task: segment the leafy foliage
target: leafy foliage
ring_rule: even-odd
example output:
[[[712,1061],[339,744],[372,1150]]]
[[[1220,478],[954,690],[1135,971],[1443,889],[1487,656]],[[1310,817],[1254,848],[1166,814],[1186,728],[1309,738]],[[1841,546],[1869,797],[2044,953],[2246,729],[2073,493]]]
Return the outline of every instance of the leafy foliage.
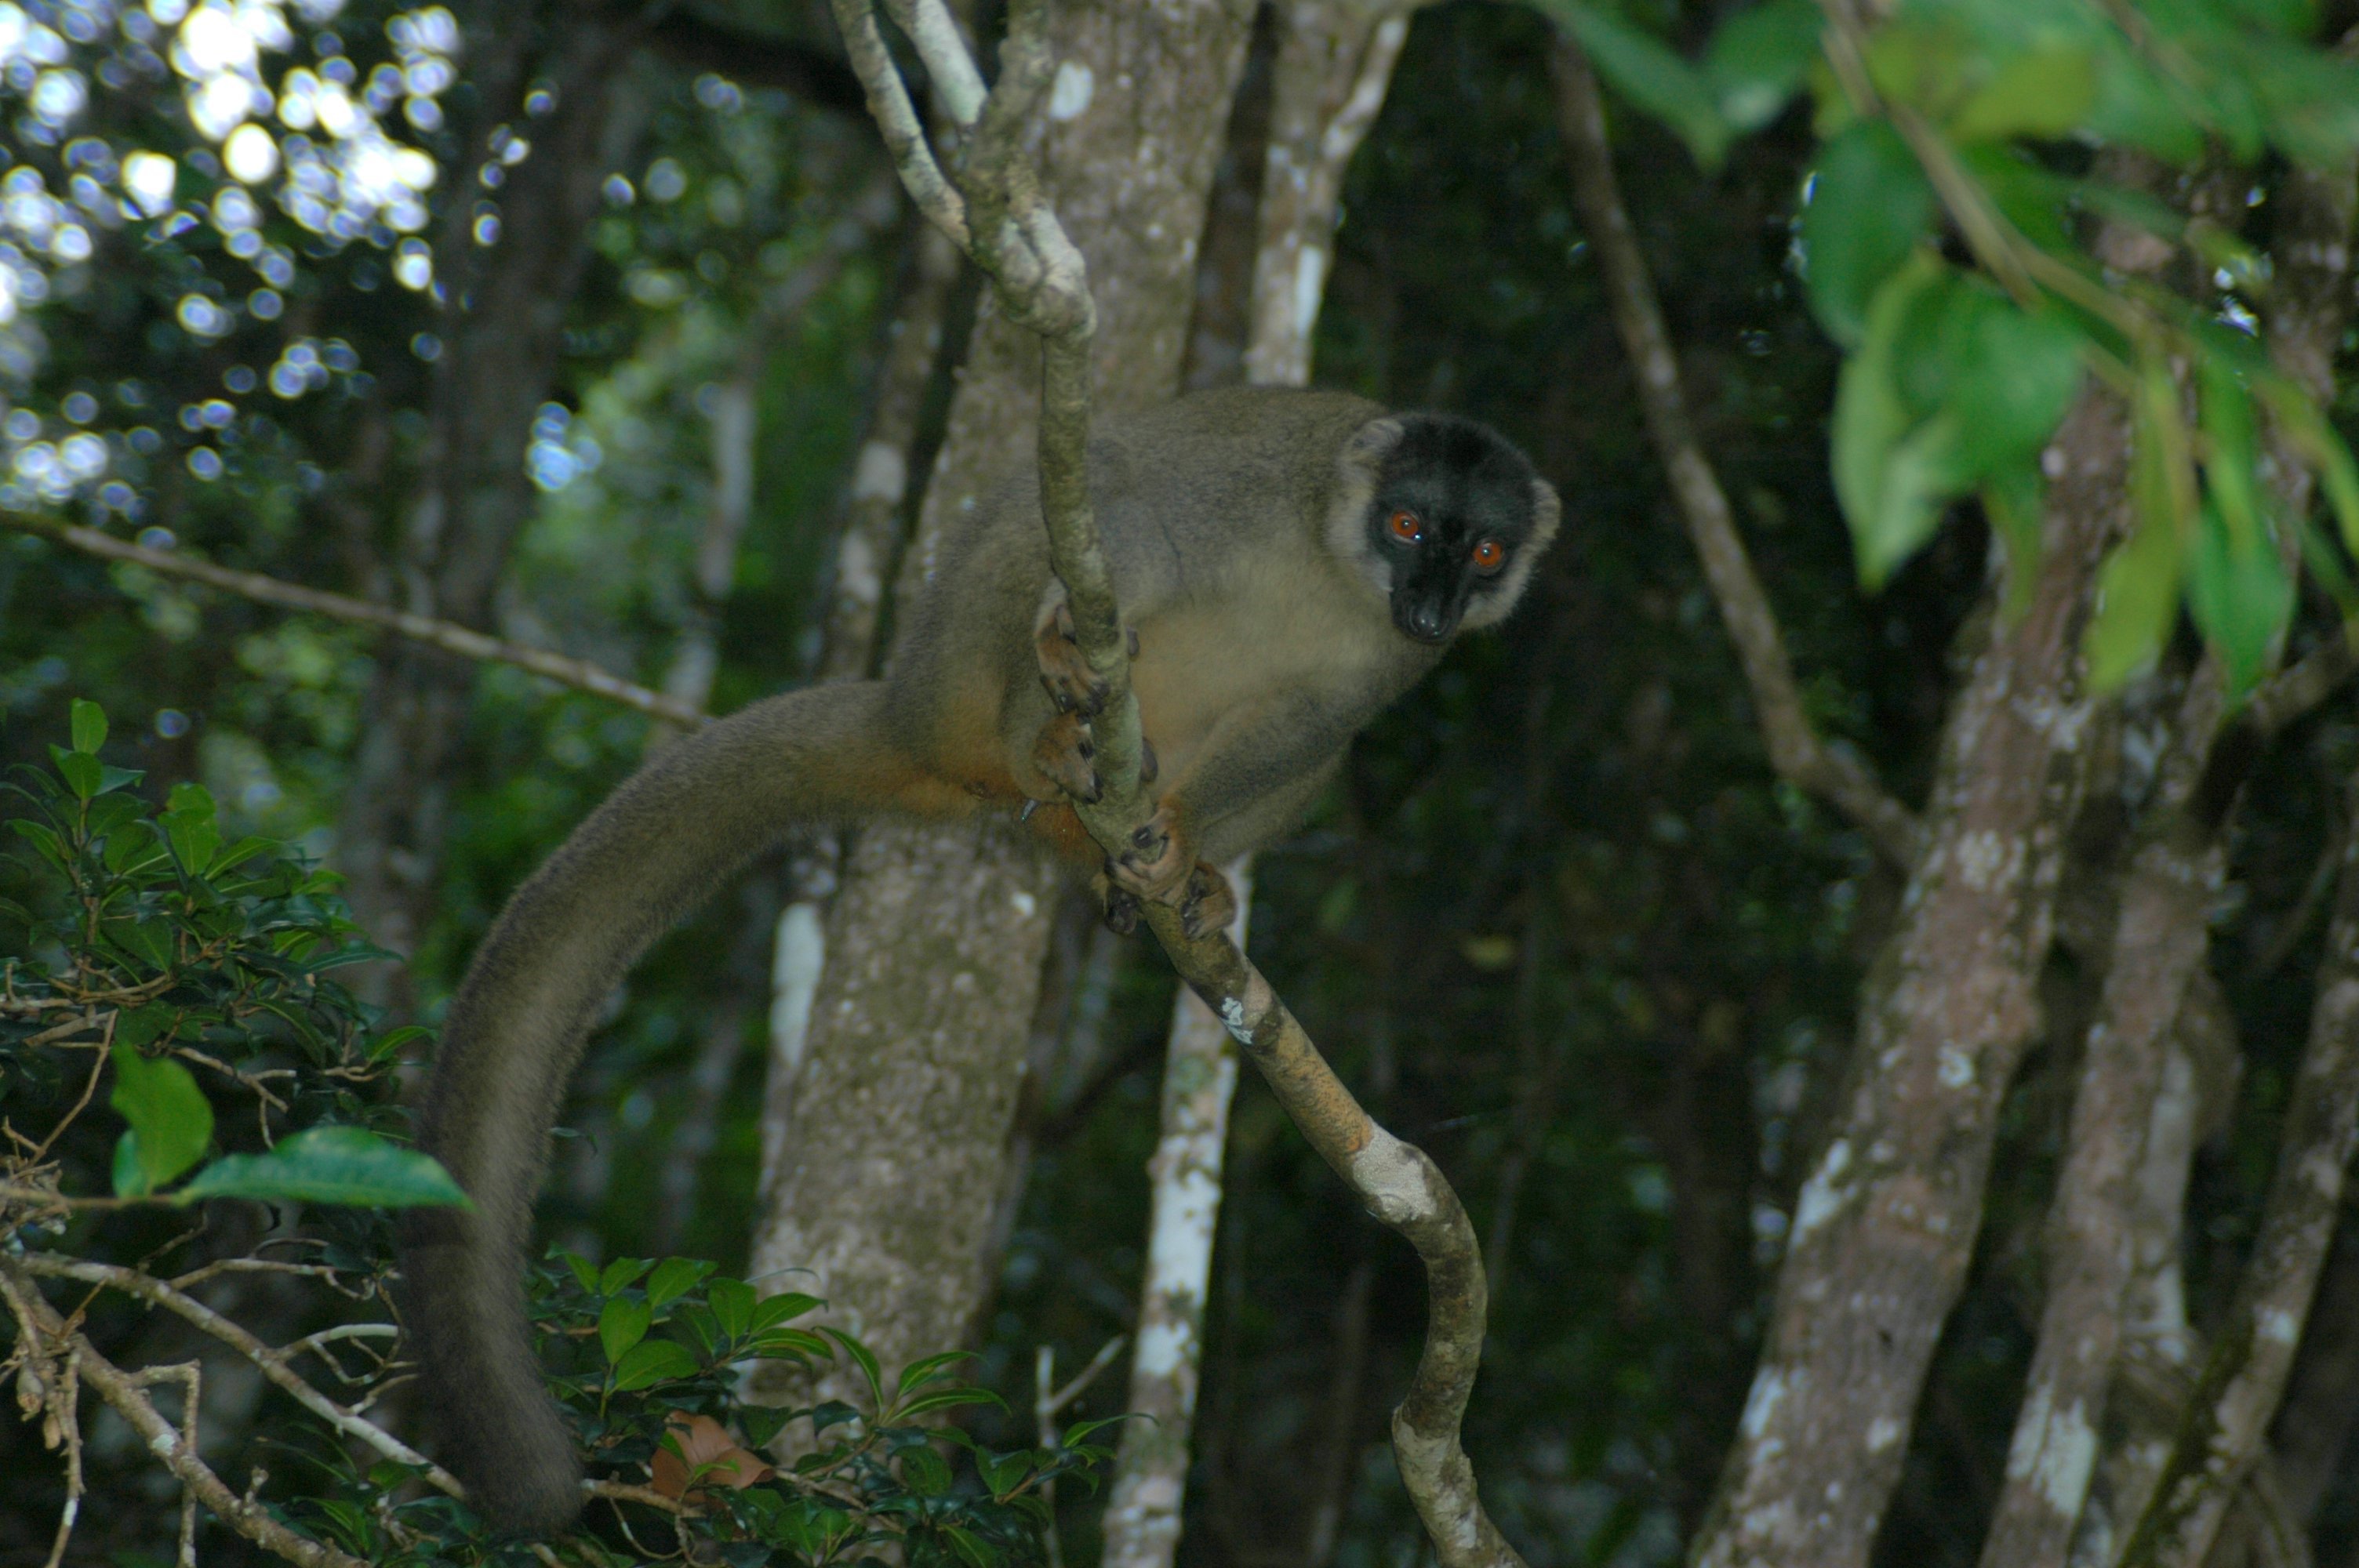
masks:
[[[175,788],[166,810],[152,813],[135,791],[143,775],[100,761],[109,726],[97,705],[79,700],[72,706],[72,748],[51,748],[55,773],[23,768],[3,786],[29,809],[7,820],[20,865],[36,873],[28,899],[0,907],[22,930],[31,959],[5,959],[5,994],[0,997],[0,1068],[38,1109],[58,1107],[72,1078],[93,1087],[111,1070],[109,1106],[125,1123],[105,1168],[115,1196],[186,1202],[208,1195],[335,1201],[390,1206],[464,1201],[440,1166],[384,1139],[394,1115],[377,1095],[411,1030],[368,1041],[366,1011],[332,976],[337,968],[386,957],[360,941],[333,897],[332,878],[260,838],[223,844],[210,795],[193,784]],[[234,1085],[257,1100],[261,1130],[296,1132],[266,1153],[224,1155],[176,1194],[162,1191],[201,1163],[216,1140],[216,1113],[197,1073]],[[62,1196],[76,1196],[95,1175],[71,1158],[77,1139],[19,1175],[59,1180]],[[79,1050],[93,1057],[87,1076],[60,1073],[60,1056]],[[49,1138],[76,1128],[89,1088]]]
[[[2272,151],[2304,164],[2336,168],[2359,152],[2359,68],[2306,38],[2308,8],[2175,4],[2141,9],[2131,21],[2093,0],[2032,8],[1998,0],[1912,0],[1862,35],[1834,25],[1808,70],[1789,68],[1821,36],[1815,6],[1763,5],[1726,24],[1699,66],[1594,4],[1549,0],[1610,81],[1681,136],[1701,163],[1716,164],[1733,135],[1809,83],[1823,143],[1808,180],[1799,234],[1813,310],[1848,356],[1832,427],[1832,467],[1864,585],[1875,589],[1934,535],[1951,501],[1973,494],[2008,547],[2019,605],[2040,546],[2041,449],[2091,371],[2134,403],[2141,476],[2136,529],[2106,566],[2103,608],[2087,633],[2093,679],[2108,690],[2153,665],[2184,606],[2239,694],[2257,680],[2288,626],[2295,598],[2284,562],[2299,546],[2348,617],[2359,612],[2345,570],[2303,517],[2277,516],[2259,481],[2258,407],[2272,411],[2291,451],[2320,473],[2348,548],[2359,552],[2359,512],[2343,485],[2353,460],[2310,400],[2251,338],[2267,280],[2245,248],[2096,169],[2072,144],[2132,148],[2181,168],[2222,152],[2244,164]],[[2121,287],[2088,247],[2101,221],[2187,243],[2213,265],[2212,297],[2191,300],[2159,286]],[[1983,270],[1963,275],[1938,252],[1943,213]],[[1741,117],[1713,83],[1741,78],[1754,84]]]
[[[669,1528],[730,1563],[822,1564],[856,1562],[889,1543],[911,1564],[996,1568],[1039,1561],[1038,1530],[1049,1519],[1041,1487],[1062,1475],[1083,1478],[1110,1451],[1089,1440],[1105,1422],[1077,1425],[1055,1449],[997,1452],[929,1417],[1000,1400],[953,1375],[959,1354],[932,1357],[906,1367],[889,1390],[872,1354],[853,1336],[794,1325],[821,1303],[795,1292],[765,1297],[700,1260],[614,1259],[602,1266],[557,1249],[529,1275],[532,1321],[552,1388],[596,1472],[628,1480],[681,1506]],[[489,1542],[462,1502],[413,1485],[424,1472],[391,1460],[366,1465],[322,1449],[317,1433],[309,1444],[331,1482],[291,1505],[292,1516],[360,1557],[402,1567],[526,1560],[520,1548]],[[735,1393],[754,1361],[787,1361],[807,1368],[842,1357],[860,1368],[870,1394],[863,1408],[835,1400],[801,1408],[745,1406]],[[616,1543],[594,1529],[570,1539],[569,1552],[589,1564],[633,1562],[627,1524]],[[796,1422],[810,1436],[806,1450],[782,1469],[758,1453]]]
[[[376,1031],[375,1012],[332,978],[337,968],[386,957],[359,940],[324,873],[267,840],[222,841],[210,797],[184,784],[159,813],[137,795],[140,773],[102,762],[109,727],[95,703],[74,703],[71,748],[53,748],[53,770],[22,769],[7,787],[23,810],[8,818],[10,895],[0,914],[24,938],[0,971],[0,1073],[15,1142],[0,1158],[0,1230],[32,1252],[18,1290],[87,1258],[138,1271],[144,1252],[123,1218],[237,1199],[300,1206],[305,1219],[275,1240],[311,1250],[314,1264],[238,1263],[334,1285],[328,1300],[382,1301],[391,1262],[390,1236],[375,1210],[466,1200],[439,1163],[400,1143],[401,1116],[386,1098],[394,1065],[421,1030]],[[940,1418],[999,1398],[956,1377],[959,1355],[934,1356],[906,1368],[889,1388],[873,1355],[849,1334],[795,1324],[821,1303],[799,1292],[769,1295],[690,1259],[589,1260],[562,1251],[531,1275],[532,1318],[553,1389],[599,1474],[623,1486],[615,1509],[658,1519],[712,1560],[746,1564],[849,1563],[888,1543],[910,1564],[995,1568],[1038,1561],[1049,1481],[1088,1474],[1108,1451],[1088,1441],[1100,1422],[1073,1427],[1054,1449],[995,1452]],[[319,1391],[268,1445],[295,1457],[296,1485],[272,1500],[277,1518],[369,1561],[414,1567],[531,1561],[523,1545],[495,1541],[432,1469]],[[860,1368],[869,1399],[798,1410],[742,1404],[740,1373],[756,1360],[811,1366],[841,1357]],[[619,1512],[569,1540],[567,1554],[586,1564],[637,1561],[631,1520]],[[338,1363],[336,1399],[372,1400],[399,1366],[382,1355],[357,1371]],[[105,1276],[116,1287],[194,1304],[204,1266],[176,1278]],[[811,1441],[783,1470],[755,1454],[799,1420]],[[91,1109],[101,1080],[112,1080],[106,1103],[125,1125],[111,1145]],[[326,1336],[392,1335],[390,1327],[347,1322]],[[252,1100],[255,1119],[219,1114],[223,1097]],[[251,1127],[259,1149],[214,1153]],[[255,1358],[234,1334],[215,1337]]]

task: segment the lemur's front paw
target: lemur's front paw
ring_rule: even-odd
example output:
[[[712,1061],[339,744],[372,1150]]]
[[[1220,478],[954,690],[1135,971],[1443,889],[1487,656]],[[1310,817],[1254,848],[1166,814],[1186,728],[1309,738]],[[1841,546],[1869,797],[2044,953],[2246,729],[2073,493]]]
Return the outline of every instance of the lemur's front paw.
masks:
[[[1180,903],[1196,860],[1184,843],[1169,805],[1160,806],[1149,821],[1134,831],[1129,845],[1106,860],[1106,874],[1115,886],[1142,899],[1175,906]]]
[[[1102,902],[1105,926],[1116,935],[1126,936],[1136,932],[1144,907],[1136,896],[1114,885],[1108,877],[1102,873],[1093,879],[1093,889]]]
[[[1109,683],[1088,665],[1080,650],[1069,605],[1060,598],[1043,613],[1035,631],[1036,652],[1041,683],[1059,712],[1093,716],[1103,710],[1110,695]]]
[[[1238,908],[1233,887],[1220,868],[1201,860],[1196,863],[1186,882],[1179,905],[1183,929],[1191,939],[1229,928],[1235,918]]]
[[[1060,713],[1042,727],[1032,752],[1032,761],[1040,773],[1072,799],[1093,804],[1103,795],[1103,782],[1094,763],[1095,751],[1094,738],[1088,721],[1076,712]]]

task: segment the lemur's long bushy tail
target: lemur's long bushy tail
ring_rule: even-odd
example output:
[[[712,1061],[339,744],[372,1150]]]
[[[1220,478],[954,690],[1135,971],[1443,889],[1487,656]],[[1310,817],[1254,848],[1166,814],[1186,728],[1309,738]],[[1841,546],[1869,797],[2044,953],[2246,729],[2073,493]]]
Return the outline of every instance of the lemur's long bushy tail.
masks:
[[[869,815],[914,799],[916,769],[887,736],[881,681],[820,686],[764,701],[664,749],[592,815],[511,901],[484,940],[449,1011],[420,1118],[420,1145],[449,1167],[474,1208],[410,1210],[402,1230],[403,1297],[441,1455],[486,1519],[516,1534],[547,1534],[570,1524],[583,1502],[576,1443],[546,1390],[530,1345],[522,1291],[522,1256],[554,1120],[593,1012],[650,942],[734,871],[795,826]]]

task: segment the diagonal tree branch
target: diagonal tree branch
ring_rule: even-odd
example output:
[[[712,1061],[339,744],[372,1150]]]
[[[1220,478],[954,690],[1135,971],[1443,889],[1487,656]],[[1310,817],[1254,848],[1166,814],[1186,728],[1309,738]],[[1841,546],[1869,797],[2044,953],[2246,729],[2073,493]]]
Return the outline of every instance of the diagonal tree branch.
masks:
[[[1095,727],[1101,773],[1114,783],[1101,801],[1074,807],[1093,839],[1110,850],[1135,842],[1152,808],[1137,785],[1138,721],[1119,611],[1088,497],[1084,464],[1090,392],[1087,351],[1095,319],[1083,264],[1049,208],[1022,147],[1053,70],[1044,0],[1013,0],[998,79],[980,110],[960,190],[946,193],[866,0],[832,0],[852,55],[913,199],[956,238],[995,283],[1008,319],[1040,334],[1044,362],[1038,470],[1051,565],[1065,587],[1082,656],[1109,686],[1108,702]],[[1180,975],[1246,1049],[1303,1133],[1379,1219],[1411,1240],[1428,1267],[1430,1317],[1426,1348],[1408,1394],[1394,1415],[1395,1447],[1403,1478],[1445,1568],[1521,1564],[1483,1509],[1458,1430],[1480,1359],[1486,1296],[1479,1249],[1466,1213],[1431,1160],[1375,1125],[1336,1077],[1269,985],[1222,932],[1188,937],[1176,910],[1158,903],[1145,914]]]
[[[590,663],[485,635],[458,624],[338,594],[310,589],[261,574],[222,568],[187,557],[125,542],[95,529],[19,515],[0,518],[1,524],[45,537],[98,557],[137,565],[167,576],[190,580],[262,602],[375,627],[472,660],[509,665],[571,688],[605,698],[672,723],[694,728],[710,721],[702,710],[619,677]]]
[[[1825,742],[1810,721],[1775,615],[1734,524],[1730,503],[1702,447],[1685,399],[1679,365],[1647,268],[1617,187],[1596,79],[1583,52],[1570,36],[1560,34],[1549,59],[1558,96],[1560,127],[1571,158],[1574,193],[1585,232],[1598,254],[1614,321],[1632,362],[1649,432],[1747,682],[1774,769],[1794,785],[1830,803],[1863,830],[1894,866],[1906,871],[1919,853],[1924,833],[1914,814],[1884,789],[1855,754]]]

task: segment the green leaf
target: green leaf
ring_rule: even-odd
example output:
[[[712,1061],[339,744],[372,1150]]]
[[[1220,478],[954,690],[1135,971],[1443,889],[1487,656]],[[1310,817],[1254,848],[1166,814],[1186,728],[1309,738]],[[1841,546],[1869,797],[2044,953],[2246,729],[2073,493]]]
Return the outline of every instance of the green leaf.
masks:
[[[234,1197],[390,1208],[441,1206],[470,1207],[467,1196],[439,1162],[420,1152],[397,1145],[361,1127],[323,1125],[294,1134],[263,1155],[226,1155],[203,1170],[174,1196],[182,1203],[210,1197]]]
[[[2232,698],[2244,695],[2266,670],[2270,652],[2292,614],[2294,589],[2270,540],[2256,533],[2240,538],[2213,505],[2201,510],[2188,570],[2188,604],[2197,625],[2222,658]]]
[[[416,1040],[429,1037],[431,1032],[422,1026],[406,1025],[379,1036],[368,1045],[367,1055],[371,1065],[382,1064],[397,1055],[403,1047]]]
[[[101,928],[105,938],[124,952],[157,969],[169,968],[172,961],[170,925],[168,922],[158,920],[111,919],[104,922]]]
[[[945,1525],[942,1530],[960,1559],[970,1568],[996,1568],[1001,1557],[1000,1551],[964,1528],[955,1525]]]
[[[1707,169],[1717,168],[1731,135],[1731,128],[1722,117],[1715,92],[1704,74],[1654,36],[1633,27],[1602,6],[1577,0],[1536,0],[1538,8],[1571,33],[1588,55],[1602,78],[1637,108],[1662,123],[1684,142],[1698,164]]]
[[[2255,378],[2254,390],[2278,422],[2278,427],[2318,475],[2346,549],[2359,556],[2359,468],[2346,445],[2301,387],[2283,376],[2266,374]]]
[[[168,810],[158,819],[180,866],[196,873],[211,863],[222,844],[211,796],[200,787],[185,784],[174,787]]]
[[[97,703],[76,697],[70,705],[70,727],[73,752],[94,756],[99,752],[108,735],[108,722],[103,708]]]
[[[1930,232],[1936,198],[1914,157],[1894,130],[1882,121],[1861,121],[1826,144],[1809,185],[1809,198],[1801,217],[1801,235],[1810,302],[1821,323],[1839,344],[1856,349],[1864,340],[1870,304]]]
[[[2038,451],[2045,445],[2077,396],[2083,380],[2084,334],[2061,310],[2026,311],[2002,297],[1975,287],[1958,292],[1974,303],[1954,318],[1943,346],[1952,367],[1944,405],[1958,416],[1960,456],[1966,470],[1978,479]]]
[[[668,1339],[647,1339],[634,1346],[614,1363],[614,1388],[621,1392],[647,1388],[658,1381],[693,1377],[700,1369],[697,1360],[685,1346]]]
[[[270,838],[250,836],[220,851],[203,870],[207,876],[219,877],[257,854],[280,849],[280,842]]]
[[[2085,634],[2084,650],[2092,688],[2100,692],[2114,690],[2151,664],[2159,652],[2177,615],[2182,555],[2178,527],[2167,514],[2147,514],[2128,540],[2115,549],[2100,570],[2098,608]]]
[[[658,1307],[684,1293],[713,1271],[717,1266],[706,1260],[671,1257],[657,1264],[645,1290],[650,1308]]]
[[[842,1346],[860,1368],[870,1390],[875,1408],[881,1410],[885,1404],[878,1365],[875,1356],[862,1342],[846,1333],[832,1327],[825,1327],[821,1331]]]
[[[762,1299],[754,1311],[750,1325],[752,1330],[758,1333],[792,1318],[802,1315],[822,1304],[818,1298],[799,1292],[784,1292]]]
[[[842,1400],[827,1400],[812,1408],[809,1413],[815,1434],[833,1426],[851,1422],[861,1419],[859,1410]]]
[[[2138,382],[2131,400],[2133,439],[2130,489],[2137,520],[2133,535],[2110,557],[2100,572],[2098,608],[2083,640],[2093,689],[2112,690],[2152,664],[2175,625],[2189,538],[2195,526],[2197,490],[2180,413],[2179,386],[2169,366],[2159,357],[2148,355],[2138,365]]]
[[[2206,438],[2205,484],[2233,542],[2240,548],[2262,538],[2267,530],[2257,473],[2259,449],[2250,395],[2234,371],[2216,359],[2206,357],[2201,366],[2201,425]]]
[[[652,1321],[652,1309],[642,1300],[614,1296],[605,1303],[600,1314],[598,1328],[602,1347],[609,1364],[619,1367],[622,1357],[643,1340]]]
[[[724,1335],[733,1340],[745,1336],[752,1325],[757,1299],[754,1288],[741,1281],[725,1277],[712,1279],[706,1289],[706,1300]]]
[[[77,798],[86,802],[99,795],[103,780],[103,767],[95,757],[80,752],[71,752],[52,746],[51,752],[57,770]]]
[[[213,1108],[188,1069],[175,1059],[149,1057],[118,1041],[110,1053],[117,1079],[109,1102],[131,1125],[117,1148],[113,1175],[118,1196],[147,1196],[197,1162],[211,1141],[213,1129]]]
[[[6,826],[32,844],[38,854],[59,871],[65,871],[71,863],[70,852],[56,832],[46,825],[24,817],[11,818]]]
[[[2068,252],[2075,243],[2071,222],[2077,184],[2038,163],[2012,143],[1973,145],[1959,149],[1959,162],[1972,178],[1979,184],[2004,218],[2035,245],[2050,251]]]
[[[1061,1438],[1061,1446],[1070,1449],[1083,1443],[1086,1438],[1099,1431],[1135,1419],[1152,1422],[1152,1418],[1141,1412],[1132,1412],[1122,1415],[1097,1419],[1078,1423],[1066,1431]]]
[[[910,1363],[902,1369],[897,1387],[900,1397],[907,1397],[926,1384],[950,1376],[960,1362],[973,1357],[974,1352],[952,1351],[930,1356]]]
[[[1946,413],[1916,427],[1894,381],[1894,350],[1903,326],[1927,290],[1943,287],[1951,275],[1929,254],[1922,254],[1886,283],[1875,298],[1862,348],[1845,363],[1837,393],[1833,419],[1832,464],[1837,494],[1851,530],[1862,583],[1873,590],[1932,535],[1944,500],[1961,487],[1957,421]]]
[[[2266,119],[2268,137],[2292,159],[2319,168],[2332,168],[2349,157],[2359,146],[2359,77],[2347,59],[2292,39],[2272,39],[2247,34],[2242,38],[2231,69],[2253,89]]]
[[[2071,133],[2097,104],[2098,63],[2086,48],[2060,43],[2017,55],[2008,61],[1949,119],[1949,135],[1962,144],[2018,136],[2056,139]]]
[[[1935,120],[1943,119],[1959,105],[1975,84],[1989,51],[1951,16],[1925,14],[1927,8],[1916,5],[1891,16],[1868,34],[1863,59],[1872,84],[1884,100],[1910,106]]]
[[[2121,144],[2139,148],[2174,165],[2183,166],[2203,157],[2207,143],[2194,95],[2145,61],[2128,40],[2116,35],[2102,40],[2103,63],[2098,72],[2096,97],[2084,122],[2099,143]]]
[[[832,1358],[832,1353],[825,1340],[811,1331],[789,1327],[775,1327],[767,1330],[756,1330],[745,1342],[744,1354],[756,1357],[802,1359]]]
[[[1755,131],[1776,118],[1800,86],[1819,56],[1824,18],[1814,0],[1770,0],[1729,18],[1714,34],[1703,66],[1722,117],[1734,132]]]
[[[2011,624],[2027,609],[2042,551],[2045,482],[2036,456],[1997,470],[1985,479],[1981,494],[1986,518],[2003,542],[2007,557],[2008,579],[2002,608],[2003,617]]]
[[[952,1483],[952,1474],[947,1462],[930,1447],[920,1444],[903,1451],[899,1456],[902,1478],[911,1491],[920,1497],[931,1498],[946,1496]]]
[[[598,1293],[598,1275],[594,1265],[583,1256],[568,1251],[560,1251],[558,1255],[584,1292],[594,1295]]]
[[[608,1262],[601,1276],[598,1290],[601,1294],[611,1296],[629,1287],[652,1267],[652,1260],[620,1258]]]
[[[896,1406],[891,1414],[896,1422],[912,1419],[939,1410],[986,1404],[1006,1409],[1004,1400],[995,1392],[985,1389],[962,1386],[921,1394]]]
[[[1002,1456],[984,1455],[979,1462],[978,1467],[987,1486],[995,1498],[1003,1498],[1029,1475],[1040,1456],[1034,1450],[1018,1450]]]

